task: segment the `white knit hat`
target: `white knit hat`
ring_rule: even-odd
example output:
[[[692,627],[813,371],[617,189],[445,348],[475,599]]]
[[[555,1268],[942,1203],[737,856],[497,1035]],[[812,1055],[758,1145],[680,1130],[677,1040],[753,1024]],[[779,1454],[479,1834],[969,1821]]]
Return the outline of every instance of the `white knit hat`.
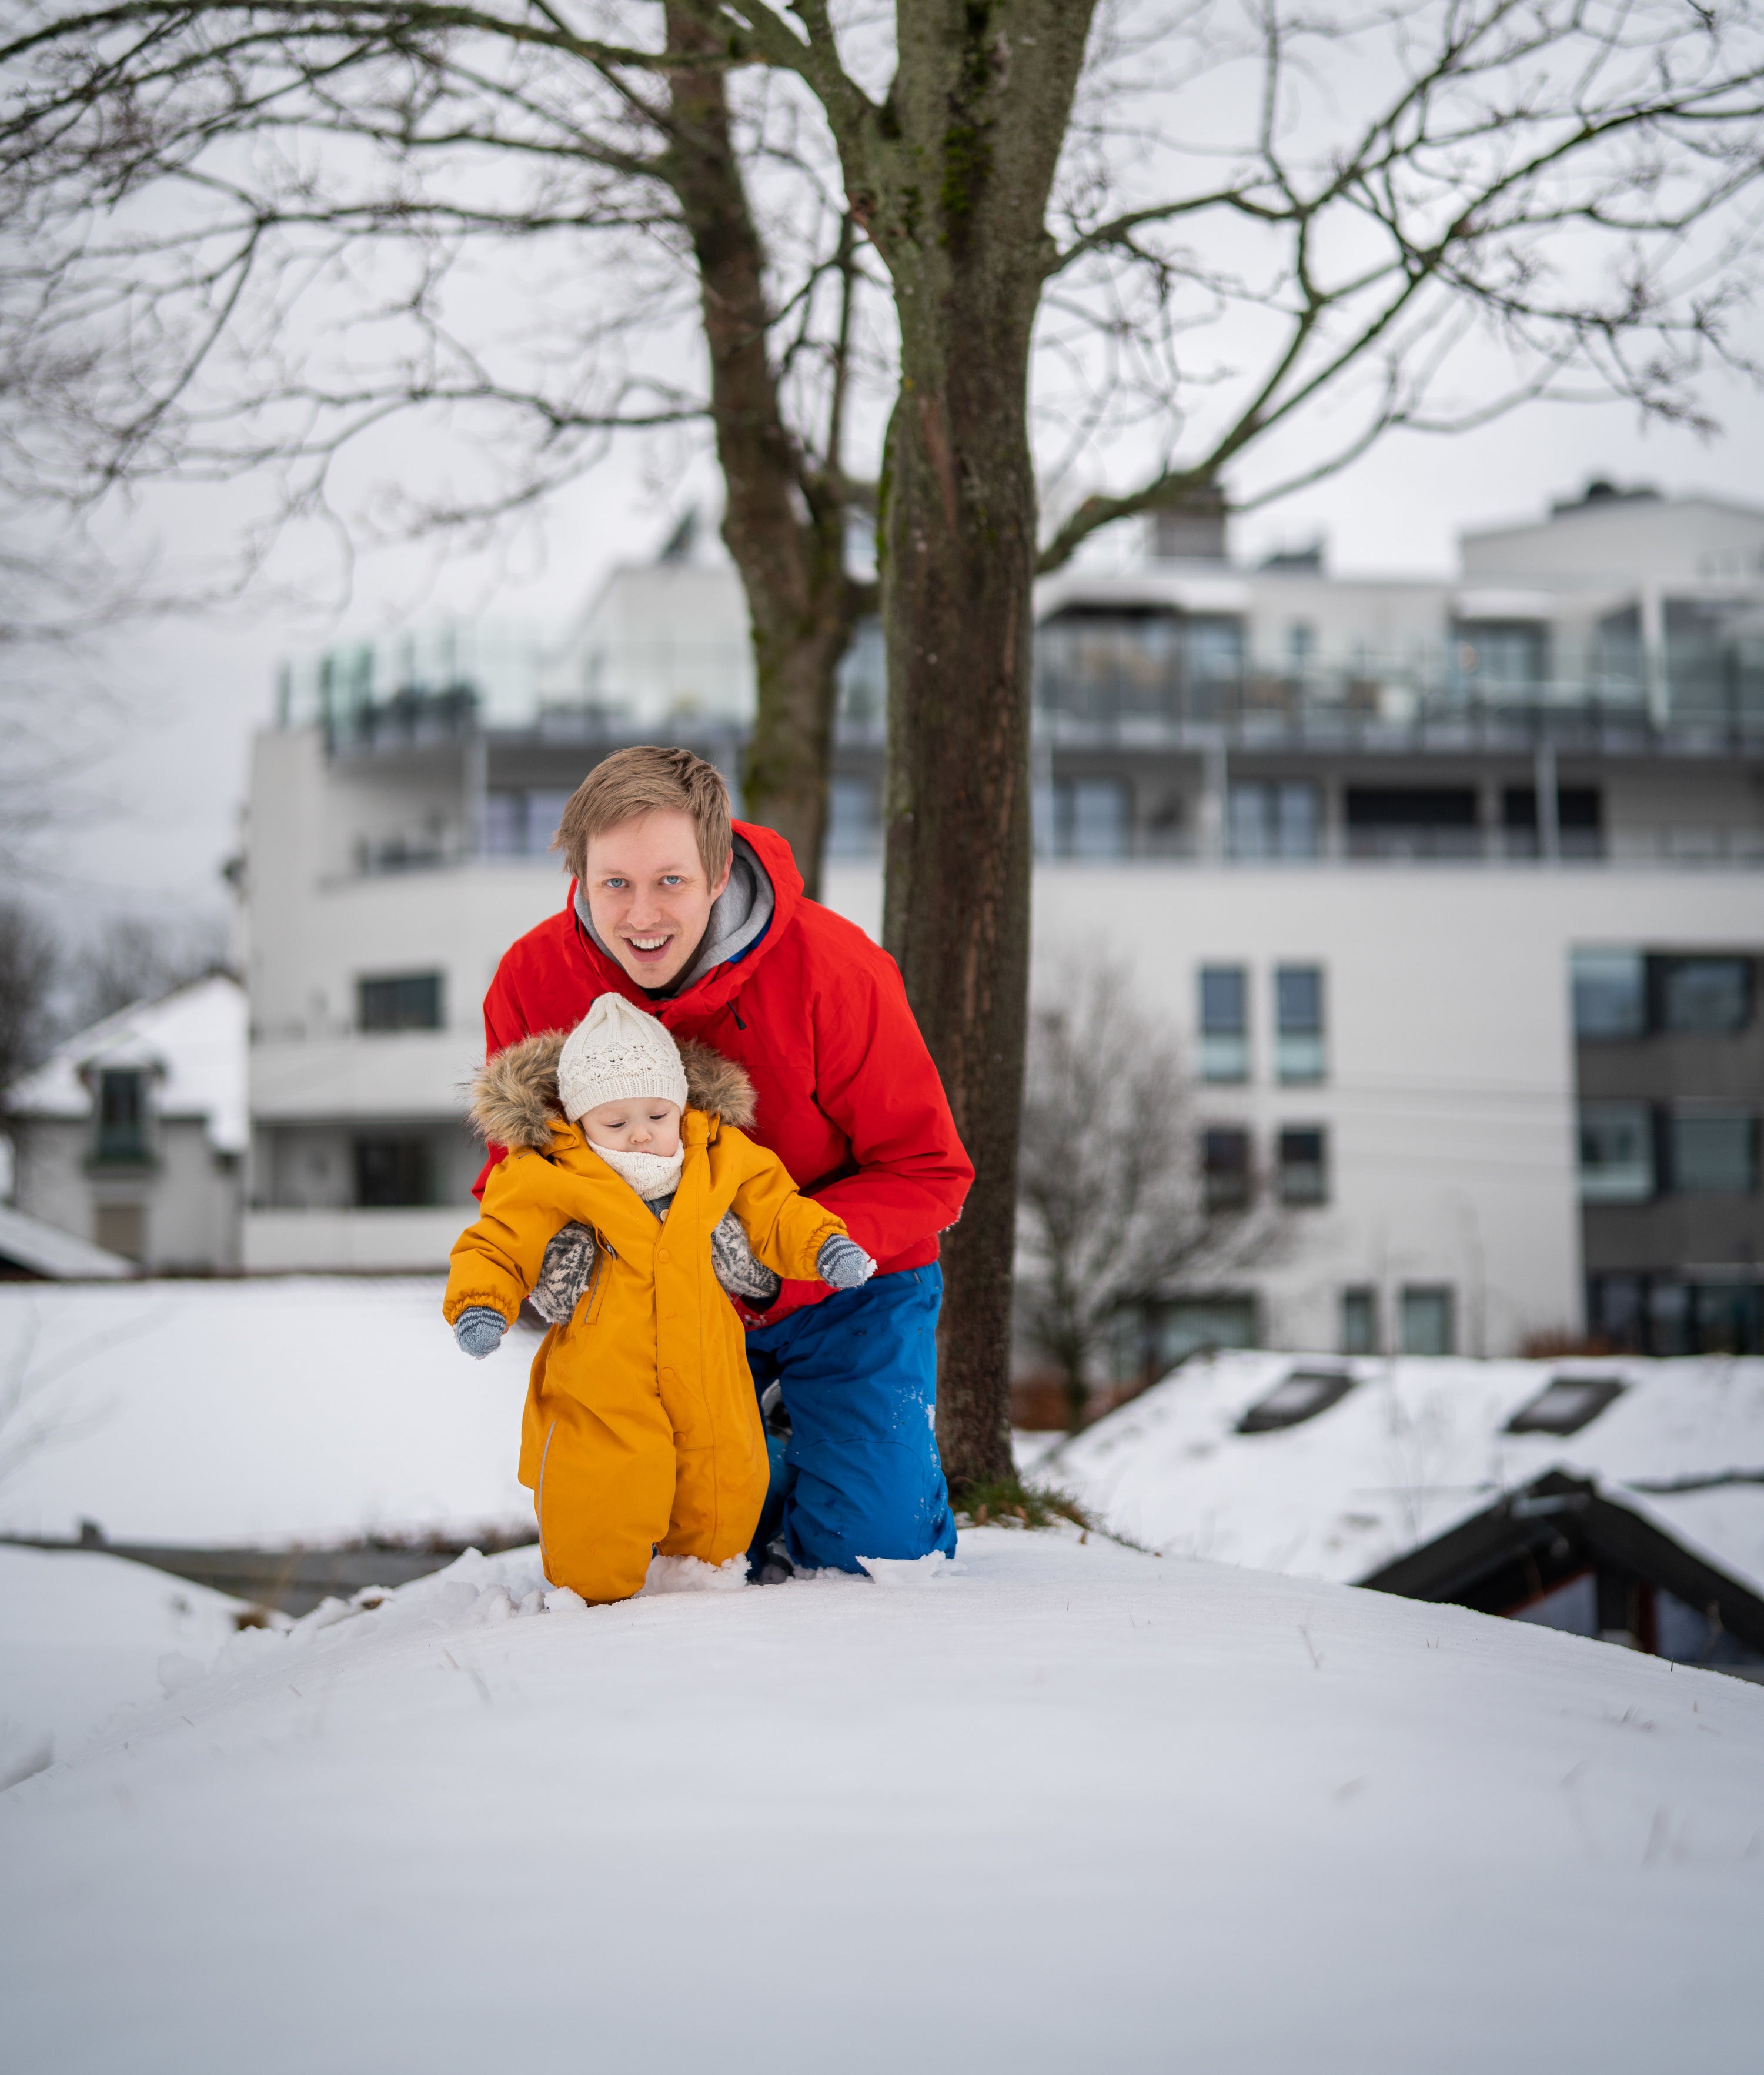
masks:
[[[687,1102],[686,1078],[675,1040],[662,1024],[615,992],[600,996],[563,1045],[557,1064],[558,1092],[565,1116],[573,1123],[590,1110],[608,1102],[652,1097],[673,1102],[684,1110]]]

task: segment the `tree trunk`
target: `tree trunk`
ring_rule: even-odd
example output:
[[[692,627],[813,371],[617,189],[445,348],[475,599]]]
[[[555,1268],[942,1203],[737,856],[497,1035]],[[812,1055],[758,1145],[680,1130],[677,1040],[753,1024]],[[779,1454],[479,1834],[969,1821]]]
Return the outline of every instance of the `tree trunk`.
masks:
[[[756,716],[742,773],[744,813],[786,836],[810,895],[818,893],[825,835],[838,665],[851,640],[859,594],[844,568],[845,509],[834,454],[823,470],[810,467],[785,420],[770,353],[764,251],[731,135],[723,70],[710,68],[670,72],[669,177],[693,242],[699,278],[717,449],[727,492],[722,533],[742,579],[750,616],[756,682]],[[669,48],[691,53],[714,47],[709,31],[683,7],[669,7]]]
[[[896,959],[977,1174],[963,1216],[945,1242],[946,1306],[941,1336],[938,1436],[953,1485],[1009,1477],[1010,1313],[1028,987],[1031,844],[1029,726],[1037,501],[1028,429],[1029,348],[1041,290],[1047,195],[1067,121],[1091,10],[1082,0],[1021,0],[956,7],[942,0],[900,0],[898,73],[887,114],[900,139],[880,155],[881,191],[855,193],[853,203],[895,280],[903,375],[890,427],[882,504],[883,597],[890,685],[884,942]]]
[[[902,390],[891,428],[885,516],[884,615],[890,682],[884,943],[896,957],[977,1174],[961,1221],[945,1240],[946,1309],[941,1339],[938,1433],[948,1475],[957,1484],[1008,1476],[1010,1317],[1019,1125],[1027,1012],[1030,875],[1029,659],[1036,499],[1021,393],[995,324],[958,332],[992,344],[967,366],[936,367],[942,338],[908,342]]]

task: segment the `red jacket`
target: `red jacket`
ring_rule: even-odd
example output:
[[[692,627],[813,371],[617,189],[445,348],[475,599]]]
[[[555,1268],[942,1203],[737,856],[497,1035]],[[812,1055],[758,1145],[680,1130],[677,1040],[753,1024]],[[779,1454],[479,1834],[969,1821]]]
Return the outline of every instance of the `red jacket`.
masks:
[[[736,822],[772,881],[776,907],[764,936],[736,962],[718,963],[677,998],[657,1003],[589,939],[575,917],[574,881],[565,908],[516,941],[501,960],[484,1002],[487,1057],[533,1032],[574,1027],[600,993],[617,991],[682,1037],[698,1037],[747,1069],[758,1093],[757,1122],[748,1135],[778,1155],[798,1187],[837,1213],[884,1273],[921,1267],[938,1258],[938,1234],[954,1223],[974,1177],[939,1079],[909,1008],[896,966],[857,927],[806,897],[788,843],[768,828]],[[769,1323],[830,1294],[821,1282],[789,1282],[757,1323]],[[492,1145],[476,1194],[505,1149]]]

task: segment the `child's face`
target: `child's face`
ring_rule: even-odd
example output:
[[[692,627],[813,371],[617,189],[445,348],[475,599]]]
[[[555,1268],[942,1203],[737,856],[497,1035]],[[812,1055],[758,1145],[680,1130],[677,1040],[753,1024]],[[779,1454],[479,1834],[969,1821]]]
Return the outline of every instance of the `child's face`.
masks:
[[[679,1147],[680,1106],[672,1102],[648,1096],[632,1100],[607,1102],[584,1112],[578,1122],[590,1144],[615,1150],[646,1153],[665,1158],[671,1156]]]

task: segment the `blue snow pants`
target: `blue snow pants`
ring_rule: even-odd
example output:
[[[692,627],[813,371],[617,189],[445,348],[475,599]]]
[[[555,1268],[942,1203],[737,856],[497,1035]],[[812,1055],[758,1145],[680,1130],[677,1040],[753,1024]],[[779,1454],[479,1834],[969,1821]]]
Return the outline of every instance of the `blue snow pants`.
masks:
[[[753,1550],[759,1559],[781,1529],[791,1561],[800,1568],[859,1570],[859,1556],[907,1559],[956,1549],[956,1532],[934,1435],[935,1331],[942,1290],[941,1269],[934,1265],[877,1277],[859,1289],[841,1292],[747,1336],[747,1355],[759,1393],[777,1380],[793,1430],[779,1459],[774,1452],[772,1481]]]

